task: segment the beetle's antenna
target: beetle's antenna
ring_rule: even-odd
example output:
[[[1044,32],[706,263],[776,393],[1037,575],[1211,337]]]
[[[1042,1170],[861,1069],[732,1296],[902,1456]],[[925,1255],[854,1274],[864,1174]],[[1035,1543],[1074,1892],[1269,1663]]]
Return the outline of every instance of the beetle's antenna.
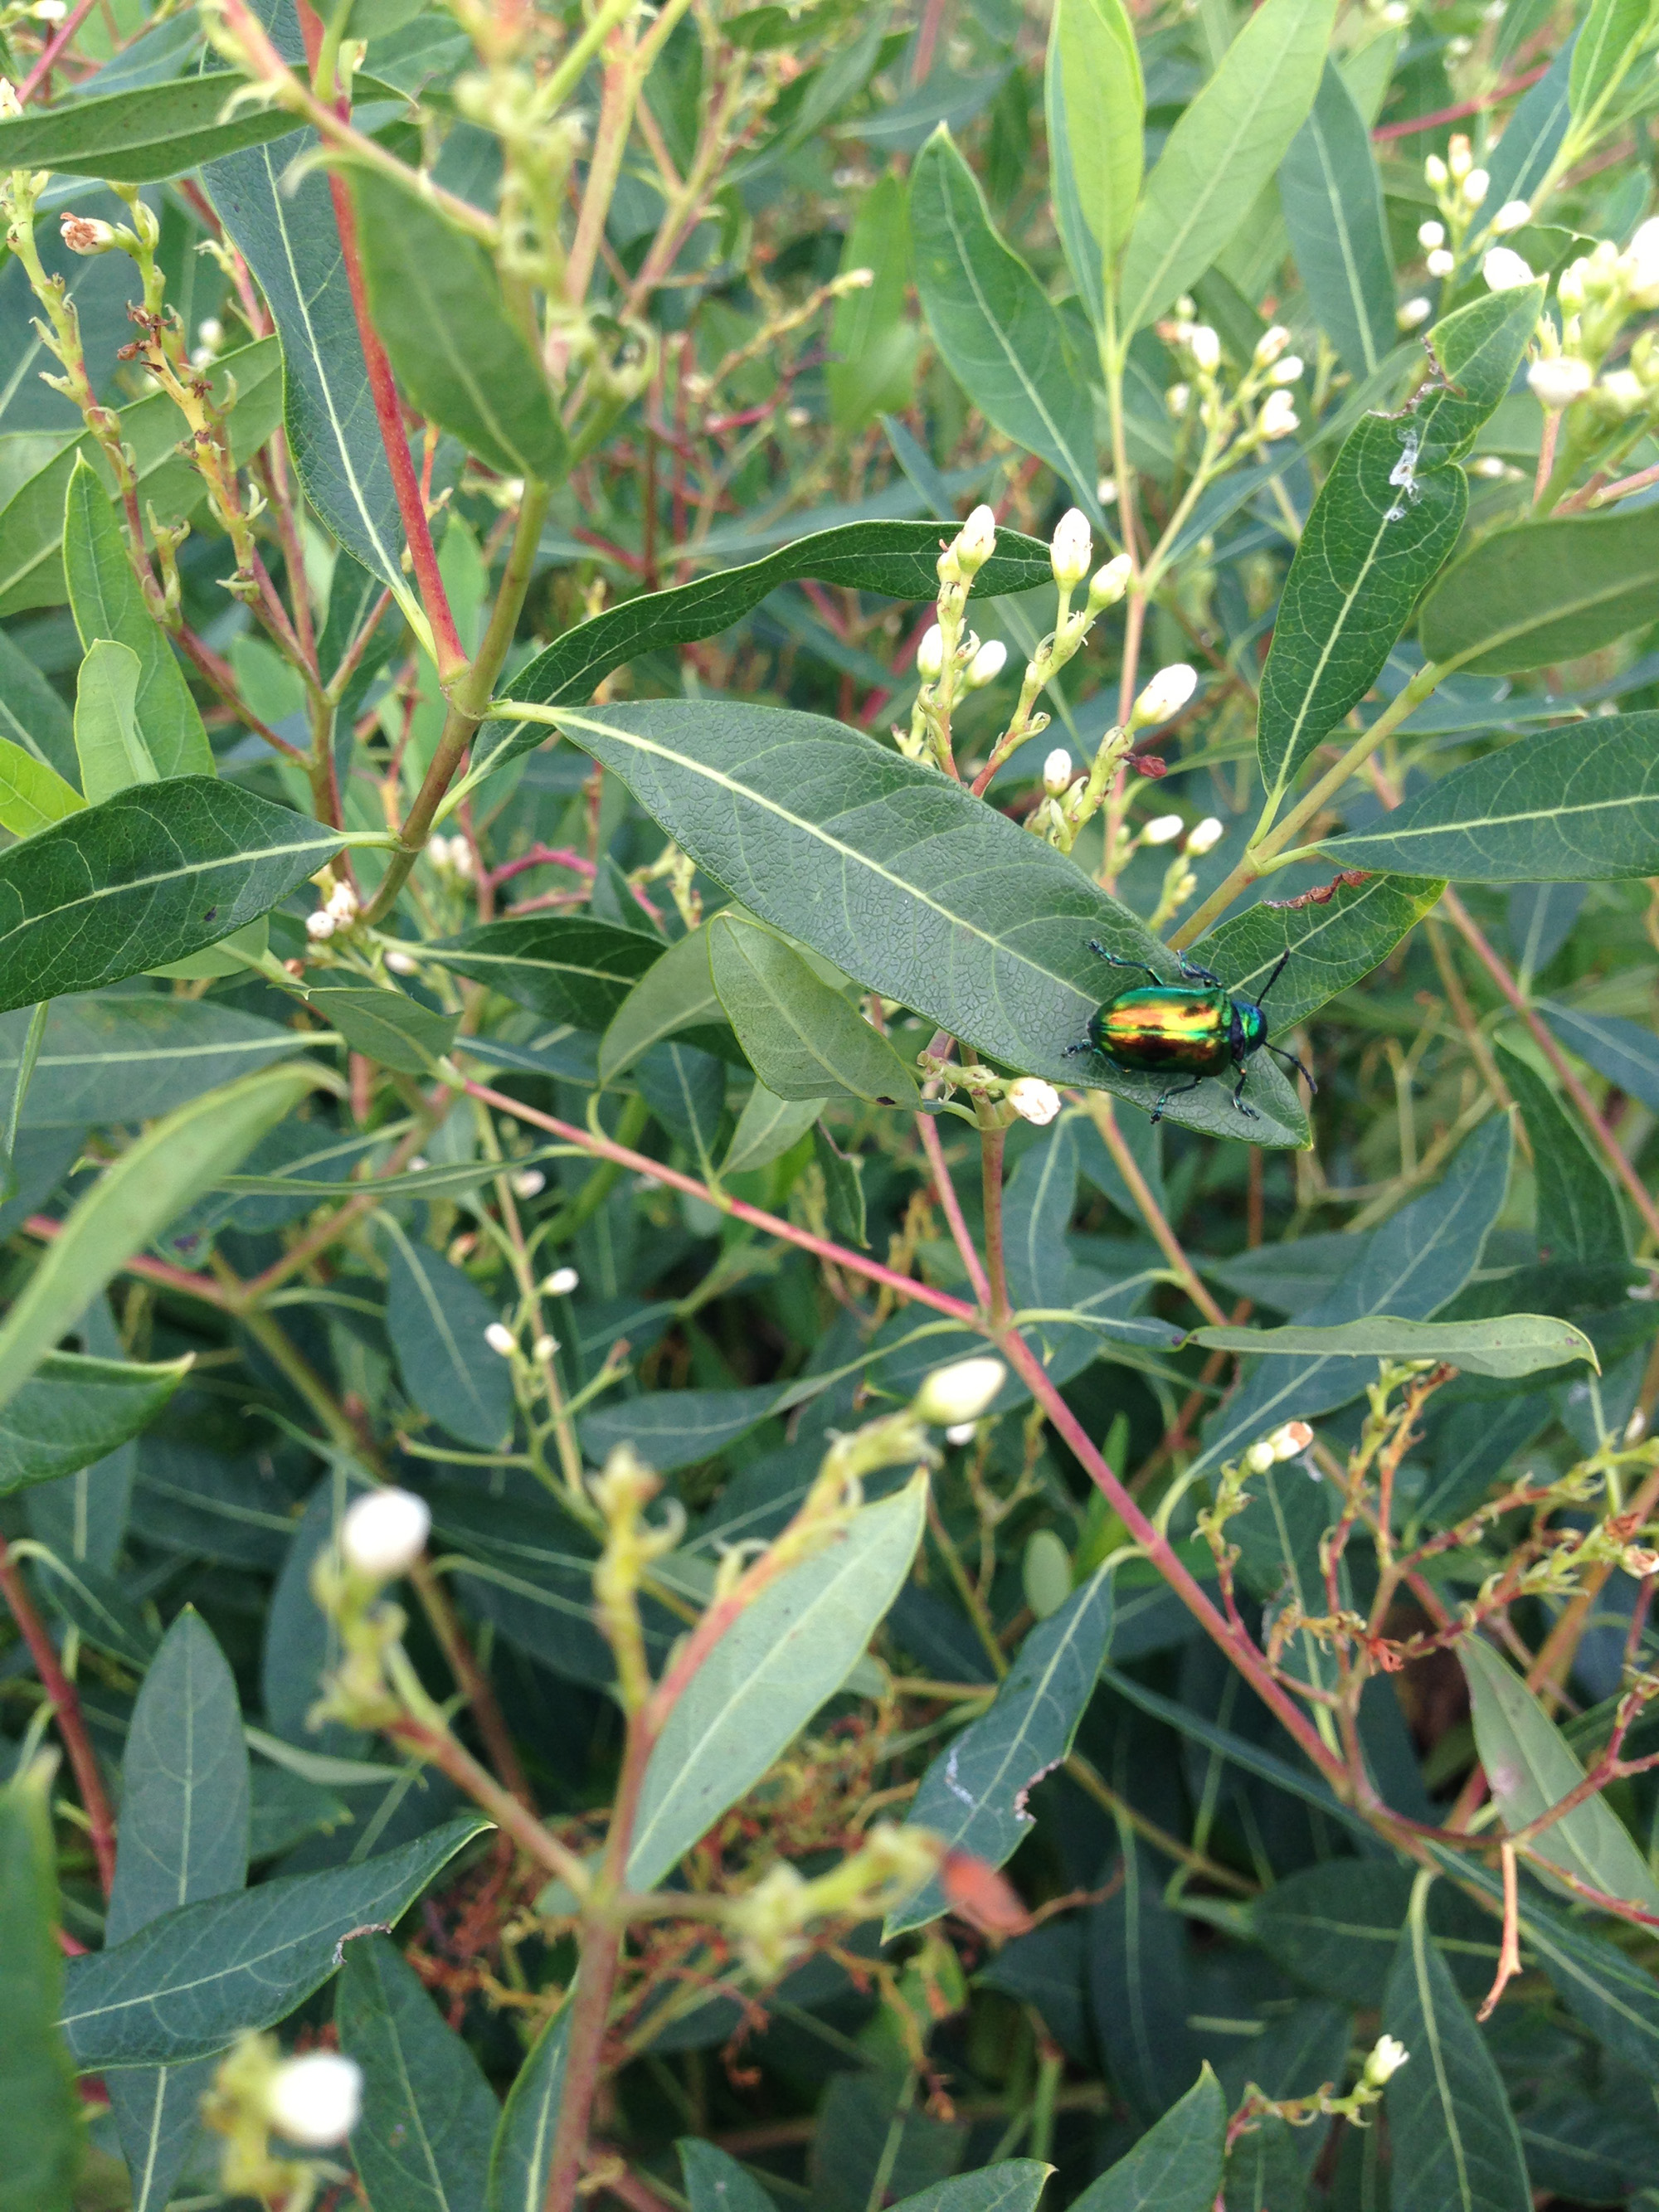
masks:
[[[1291,948],[1286,947],[1261,990],[1255,995],[1255,1003],[1259,1008],[1287,963],[1291,955]]]
[[[1316,1094],[1319,1087],[1310,1069],[1298,1059],[1284,1048],[1268,1044],[1267,1048],[1282,1060],[1308,1084],[1310,1094]]]

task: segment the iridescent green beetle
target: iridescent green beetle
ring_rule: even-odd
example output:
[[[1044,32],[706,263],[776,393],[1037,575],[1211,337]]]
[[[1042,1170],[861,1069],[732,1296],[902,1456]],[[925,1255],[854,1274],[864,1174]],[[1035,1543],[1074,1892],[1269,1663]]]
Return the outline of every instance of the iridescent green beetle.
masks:
[[[1152,1072],[1192,1072],[1192,1080],[1165,1090],[1157,1101],[1150,1118],[1158,1122],[1171,1098],[1188,1092],[1231,1066],[1239,1070],[1231,1103],[1248,1118],[1261,1118],[1243,1097],[1249,1057],[1264,1048],[1282,1059],[1316,1091],[1312,1074],[1297,1058],[1269,1043],[1263,1001],[1290,958],[1288,948],[1255,1000],[1235,998],[1213,974],[1180,957],[1182,983],[1166,983],[1147,963],[1122,958],[1091,939],[1090,949],[1115,967],[1139,969],[1152,978],[1150,986],[1129,988],[1100,1006],[1090,1020],[1087,1041],[1066,1048],[1069,1056],[1093,1050],[1118,1067]]]

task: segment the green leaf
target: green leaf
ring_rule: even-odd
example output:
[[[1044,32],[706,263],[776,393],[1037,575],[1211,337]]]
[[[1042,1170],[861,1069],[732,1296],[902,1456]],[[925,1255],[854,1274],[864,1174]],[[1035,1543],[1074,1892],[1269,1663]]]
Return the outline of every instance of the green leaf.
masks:
[[[1468,1638],[1457,1650],[1470,1690],[1476,1744],[1495,1803],[1507,1829],[1515,1832],[1538,1818],[1583,1783],[1584,1771],[1537,1698],[1497,1652],[1478,1638]],[[1642,1853],[1610,1806],[1597,1794],[1540,1832],[1526,1848],[1530,1858],[1561,1868],[1580,1881],[1652,1913],[1659,1912],[1659,1888]]]
[[[0,1011],[99,988],[203,950],[266,913],[349,842],[340,832],[210,776],[188,776],[131,788],[67,818],[0,854]]]
[[[1496,1046],[1504,1078],[1519,1107],[1531,1141],[1537,1190],[1536,1228],[1539,1261],[1543,1265],[1565,1268],[1623,1267],[1629,1255],[1619,1199],[1583,1135],[1531,1063],[1501,1041]]]
[[[149,994],[81,996],[52,1003],[21,1118],[23,1128],[82,1128],[112,1114],[128,1123],[151,1119],[252,1070],[304,1048],[306,1035],[217,1002]],[[0,1097],[10,1097],[26,1039],[29,1014],[18,1011],[0,1017]]]
[[[1312,107],[1279,167],[1280,200],[1296,262],[1316,320],[1355,379],[1372,376],[1398,342],[1394,272],[1387,238],[1381,185],[1368,130],[1335,63],[1327,60]]]
[[[0,2166],[0,2212],[71,2212],[84,2142],[80,2104],[62,2037],[55,2026],[64,1971],[57,1936],[58,1889],[50,1803],[50,1761],[18,1776],[0,1794],[0,2014],[7,2026],[0,2042],[0,2134],[7,2150]]]
[[[1650,2079],[1659,2056],[1659,1986],[1644,1966],[1614,1945],[1592,1934],[1577,1921],[1559,1918],[1523,1893],[1520,1908],[1521,1940],[1536,1959],[1575,2017],[1610,2051]],[[1482,1869],[1481,1882],[1496,1887],[1495,1879]]]
[[[421,957],[458,972],[549,1019],[603,1032],[635,983],[664,955],[661,939],[586,916],[535,915],[486,923],[422,946]]]
[[[212,1899],[167,1913],[119,1945],[69,1962],[62,2026],[76,2063],[82,2070],[183,2062],[221,2051],[245,2029],[265,2027],[284,2018],[343,1963],[344,1941],[368,1927],[393,1924],[461,1848],[489,1824],[471,1814],[452,1820],[392,1851],[328,1872],[279,1878],[234,1896]]]
[[[927,1770],[906,1816],[906,1824],[934,1831],[951,1846],[1000,1868],[1036,1823],[1026,1808],[1030,1789],[1066,1757],[1098,1675],[1110,1628],[1113,1600],[1109,1570],[1103,1565],[1051,1615],[1027,1635],[989,1710],[962,1731]],[[923,1924],[949,1909],[941,1885],[935,1878],[888,1917],[885,1938]]]
[[[1463,459],[1481,428],[1509,392],[1534,332],[1547,287],[1543,281],[1486,295],[1435,325],[1431,334],[1437,358],[1451,388],[1433,389],[1422,404],[1422,468]]]
[[[61,603],[68,596],[62,556],[67,486],[79,459],[85,458],[102,478],[108,465],[89,431],[44,461],[13,493],[0,512],[0,616]],[[116,418],[123,442],[131,453],[141,500],[165,519],[189,514],[206,497],[204,480],[179,452],[179,415],[170,396],[161,391],[118,410]],[[234,391],[237,398],[228,422],[233,453],[239,464],[249,459],[282,419],[282,355],[276,338],[270,337],[225,356],[204,372],[214,398],[222,407]]]
[[[1620,82],[1650,35],[1652,20],[1651,0],[1595,0],[1572,45],[1569,83],[1569,103],[1575,122],[1589,118]]]
[[[384,1067],[410,1075],[428,1074],[453,1042],[459,1018],[423,1006],[400,991],[372,987],[319,985],[308,991],[307,1004],[325,1024],[337,1030],[353,1050]]]
[[[1298,1316],[1300,1324],[1324,1328],[1384,1313],[1425,1320],[1455,1297],[1477,1266],[1486,1236],[1504,1202],[1509,1176],[1511,1134],[1506,1116],[1490,1120],[1463,1139],[1441,1185],[1402,1208],[1370,1237],[1336,1287]],[[1374,1360],[1332,1354],[1286,1363],[1273,1361],[1251,1371],[1206,1428],[1204,1449],[1194,1467],[1201,1470],[1220,1462],[1289,1419],[1310,1419],[1355,1398],[1376,1379]]]
[[[1420,632],[1425,655],[1442,665],[1497,674],[1528,670],[1590,654],[1650,621],[1659,565],[1659,508],[1650,506],[1607,514],[1547,519],[1492,532],[1450,568],[1423,608]]]
[[[111,640],[137,655],[136,722],[141,750],[160,776],[215,773],[214,757],[198,711],[166,634],[152,615],[132,568],[110,498],[97,472],[83,455],[76,459],[67,487],[64,529],[64,560],[70,605],[83,649],[92,657],[98,649],[94,641]],[[95,791],[82,775],[82,787],[90,805],[123,786],[111,784]],[[141,763],[125,781],[145,780]]]
[[[219,120],[232,94],[243,88],[243,80],[229,72],[216,71],[118,92],[71,100],[0,121],[0,168],[40,168],[129,183],[144,183],[175,177],[211,159],[290,134],[295,129],[291,115],[278,108],[240,106],[228,121]]]
[[[1097,327],[1103,327],[1106,275],[1127,236],[1140,190],[1144,161],[1144,83],[1133,27],[1121,0],[1057,0],[1051,27],[1044,75],[1052,194],[1056,222],[1073,276]]]
[[[74,768],[71,719],[68,708],[37,665],[21,649],[9,634],[0,630],[0,734],[35,760],[67,775]]]
[[[495,1308],[467,1275],[431,1249],[412,1242],[393,1216],[384,1212],[377,1218],[386,1240],[389,1279],[386,1325],[405,1387],[414,1404],[459,1440],[483,1450],[498,1448],[512,1431],[514,1399],[509,1366],[485,1341],[484,1331],[500,1318]]]
[[[1314,505],[1287,575],[1262,680],[1257,745],[1261,776],[1274,810],[1310,753],[1374,685],[1419,595],[1453,548],[1468,511],[1468,483],[1461,468],[1450,464],[1414,472],[1415,501],[1399,477],[1418,429],[1415,420],[1367,414],[1352,431]]]
[[[562,2006],[544,2022],[508,2092],[490,2155],[484,2212],[543,2212],[548,2174],[562,2101],[569,2022],[568,2009]]]
[[[1266,0],[1230,45],[1213,75],[1181,115],[1146,186],[1123,257],[1117,330],[1126,337],[1156,319],[1207,270],[1248,217],[1308,115],[1317,91],[1334,23],[1334,0]]]
[[[375,1933],[349,1943],[337,1991],[336,2018],[341,2049],[363,2069],[362,2114],[349,2139],[352,2158],[373,2212],[479,2212],[500,2110],[471,2051],[441,2017],[428,1990],[393,1944]]]
[[[462,234],[421,198],[373,171],[358,167],[351,176],[363,264],[374,319],[401,385],[426,416],[459,438],[475,456],[503,473],[554,482],[562,481],[568,463],[567,441],[537,349],[507,305],[495,264],[477,240]]]
[[[1206,2063],[1194,2087],[1143,2136],[1132,2152],[1091,2183],[1075,2201],[1077,2212],[1210,2212],[1221,2185],[1227,2107],[1218,2080]]]
[[[1626,1019],[1540,1000],[1537,1009],[1562,1045],[1588,1063],[1594,1070],[1652,1111],[1659,1112],[1659,1038],[1650,1030]]]
[[[900,2201],[893,2212],[1033,2212],[1052,2168],[1042,2161],[1021,2159],[1001,2161],[950,2177]],[[750,2212],[746,2203],[737,2209],[737,2212]]]
[[[1058,1083],[1097,1085],[1149,1107],[1164,1084],[1088,1057],[1067,1057],[1110,980],[1088,945],[1092,936],[1134,959],[1169,959],[1139,921],[1074,865],[932,768],[908,760],[839,723],[800,714],[726,702],[667,702],[560,714],[560,724],[627,785],[675,841],[750,911],[821,954],[861,985],[909,1006],[997,1060]],[[1254,1093],[1264,1119],[1249,1126],[1252,1139],[1267,1145],[1299,1142],[1303,1115],[1275,1072]],[[1173,1101],[1170,1117],[1217,1133],[1237,1135],[1239,1120],[1219,1086]]]
[[[1562,144],[1571,118],[1570,80],[1575,38],[1568,38],[1544,76],[1532,86],[1513,112],[1498,143],[1491,149],[1489,202],[1498,207],[1516,198],[1531,199],[1547,176]],[[1516,11],[1522,16],[1522,39],[1527,38],[1524,11]]]
[[[1436,879],[1377,874],[1359,884],[1339,882],[1323,902],[1287,907],[1263,900],[1222,924],[1192,949],[1189,957],[1223,977],[1233,994],[1249,998],[1267,985],[1282,954],[1291,957],[1271,992],[1270,1023],[1275,1036],[1296,1026],[1324,1005],[1379,966],[1405,935],[1437,904],[1444,884]]]
[[[1252,1930],[1270,1957],[1305,1987],[1348,2004],[1380,2008],[1409,1911],[1415,1875],[1410,1868],[1370,1859],[1337,1858],[1300,1869],[1262,1892],[1249,1906]],[[1499,1956],[1498,1924],[1449,1882],[1437,1882],[1430,1889],[1426,1916],[1431,1933],[1464,1994],[1481,1997],[1491,1985]]]
[[[724,913],[712,919],[704,933],[715,990],[741,1045],[761,1081],[781,1098],[806,1100],[847,1097],[887,1105],[915,1107],[920,1096],[915,1079],[894,1049],[852,1004],[818,977],[800,956],[771,931]]]
[[[196,1101],[154,1125],[106,1170],[65,1219],[0,1325],[0,1405],[10,1401],[129,1256],[145,1247],[161,1229],[242,1158],[259,1137],[327,1076],[313,1064],[262,1071]]]
[[[1533,2200],[1516,2130],[1496,2067],[1427,1929],[1426,1901],[1430,1877],[1418,1880],[1384,1999],[1383,2029],[1403,2044],[1410,2057],[1386,2085],[1385,2101],[1392,2149],[1394,2197],[1413,2212],[1530,2212]]]
[[[1270,2114],[1244,2131],[1227,2156],[1223,2201],[1225,2212],[1305,2212],[1306,2185],[1297,2133],[1283,2119]]]
[[[1374,1358],[1442,1360],[1470,1374],[1504,1377],[1523,1376],[1582,1358],[1600,1370],[1591,1340],[1570,1323],[1541,1315],[1514,1314],[1494,1319],[1457,1322],[1408,1321],[1378,1314],[1331,1327],[1292,1325],[1267,1329],[1210,1326],[1194,1332],[1189,1341],[1241,1354],[1336,1355],[1348,1353]]]
[[[707,1461],[767,1419],[778,1401],[777,1384],[744,1389],[675,1389],[602,1406],[580,1417],[580,1436],[591,1460],[600,1463],[618,1443],[633,1443],[643,1460],[659,1473],[669,1473]]]
[[[932,601],[936,596],[940,532],[935,521],[865,521],[811,533],[757,561],[665,591],[640,595],[574,627],[513,678],[513,696],[529,702],[580,704],[590,698],[605,675],[642,653],[702,640],[731,627],[781,585],[799,579],[912,601]],[[970,597],[990,598],[1052,585],[1048,545],[1013,531],[998,532],[998,550],[974,579]],[[491,774],[520,753],[544,742],[544,725],[507,722],[486,761]]]
[[[821,1099],[783,1100],[769,1091],[757,1081],[744,1104],[720,1169],[721,1177],[757,1170],[783,1156],[814,1125],[825,1102]]]
[[[824,1181],[826,1203],[831,1233],[843,1242],[866,1250],[869,1249],[863,1179],[863,1157],[856,1152],[842,1152],[819,1119],[811,1127],[813,1156]]]
[[[855,434],[884,411],[903,410],[913,398],[919,331],[905,317],[909,277],[909,243],[905,216],[905,185],[896,172],[879,177],[860,202],[842,254],[842,274],[866,268],[873,279],[866,288],[843,295],[835,304],[830,332],[830,360],[824,371],[832,422],[845,434]]]
[[[1659,872],[1659,714],[1601,717],[1523,736],[1506,747],[1455,770],[1382,817],[1376,830],[1327,839],[1320,848],[1340,866],[1430,873],[1459,882],[1583,881],[1642,878]]]
[[[687,1042],[742,1059],[713,981],[705,931],[691,931],[658,956],[613,1013],[600,1043],[598,1065],[601,1082],[608,1084],[668,1036],[685,1033]]]
[[[80,793],[50,765],[7,738],[0,738],[0,826],[17,838],[25,838],[82,808],[86,803]]]
[[[721,1814],[757,1782],[854,1668],[906,1577],[922,1532],[926,1510],[927,1478],[919,1476],[896,1496],[861,1509],[829,1547],[781,1576],[747,1607],[714,1647],[678,1702],[649,1758],[626,1876],[631,1890],[655,1887]]]
[[[765,2191],[734,2158],[714,2143],[695,2137],[681,2137],[675,2145],[680,2161],[690,2212],[773,2212],[773,2201]]]
[[[74,735],[87,803],[94,805],[132,787],[156,782],[159,775],[137,727],[137,699],[142,669],[137,654],[122,644],[100,639],[89,647],[78,676]]]
[[[1006,245],[993,226],[979,183],[941,125],[913,166],[908,204],[917,286],[925,313],[946,365],[970,400],[994,427],[1052,466],[1087,514],[1099,523],[1093,415],[1087,382],[1071,361],[1063,322],[1025,262]]]
[[[15,1392],[0,1419],[0,1494],[71,1474],[100,1459],[148,1426],[167,1404],[190,1367],[189,1358],[153,1365],[55,1352]]]
[[[143,1673],[154,1657],[159,1638],[149,1621],[112,1574],[98,1570],[83,1559],[68,1559],[46,1551],[37,1560],[46,1598],[62,1620],[88,1642],[125,1666]]]

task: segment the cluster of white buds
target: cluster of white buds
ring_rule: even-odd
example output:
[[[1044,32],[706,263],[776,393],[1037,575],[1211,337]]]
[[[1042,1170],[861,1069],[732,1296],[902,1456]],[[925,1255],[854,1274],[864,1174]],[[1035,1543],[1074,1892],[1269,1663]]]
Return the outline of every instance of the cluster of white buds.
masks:
[[[1291,1420],[1251,1445],[1244,1455],[1244,1463],[1249,1473],[1264,1473],[1274,1464],[1297,1457],[1309,1449],[1314,1440],[1314,1431],[1303,1420]]]
[[[1601,370],[1631,312],[1644,313],[1659,305],[1659,218],[1641,224],[1626,248],[1605,240],[1569,264],[1557,282],[1561,330],[1546,317],[1535,334],[1539,355],[1528,371],[1528,386],[1545,410],[1563,414],[1584,405],[1559,452],[1558,480],[1571,473],[1592,447],[1604,448],[1609,436],[1621,444],[1659,413],[1659,346],[1650,331],[1638,336],[1623,366]]]
[[[1491,173],[1474,161],[1468,137],[1455,133],[1445,158],[1431,154],[1425,162],[1425,177],[1436,196],[1441,218],[1425,221],[1418,229],[1418,242],[1425,248],[1427,274],[1441,280],[1452,280],[1462,264],[1492,240],[1522,229],[1533,218],[1529,203],[1513,198],[1485,216],[1491,192]],[[1497,277],[1486,271],[1492,289],[1505,289],[1504,276],[1509,260],[1499,260]],[[1427,311],[1407,323],[1402,309],[1402,327],[1413,327],[1426,316]],[[1529,283],[1533,277],[1529,269],[1525,276],[1510,281]],[[1519,264],[1521,257],[1509,254],[1509,259]]]
[[[1184,835],[1182,848],[1166,870],[1159,898],[1147,927],[1160,931],[1192,897],[1198,888],[1198,878],[1190,863],[1212,851],[1225,834],[1225,825],[1220,817],[1204,817]],[[1180,815],[1169,814],[1154,817],[1140,830],[1138,842],[1155,847],[1169,844],[1182,836],[1185,825]]]
[[[449,838],[437,833],[429,839],[425,849],[428,859],[440,872],[462,882],[469,880],[473,873],[473,858],[471,849],[465,837],[459,833]]]
[[[1006,664],[1006,647],[999,641],[982,641],[965,624],[965,608],[974,579],[995,552],[996,528],[994,512],[983,503],[975,508],[938,560],[937,618],[918,642],[915,665],[921,683],[908,731],[894,730],[895,741],[908,758],[930,760],[945,770],[951,762],[951,714],[959,698],[994,681]]]
[[[313,943],[320,944],[352,929],[359,918],[360,902],[351,885],[343,880],[335,881],[331,871],[325,870],[315,879],[321,888],[326,886],[324,904],[306,917],[307,934]]]

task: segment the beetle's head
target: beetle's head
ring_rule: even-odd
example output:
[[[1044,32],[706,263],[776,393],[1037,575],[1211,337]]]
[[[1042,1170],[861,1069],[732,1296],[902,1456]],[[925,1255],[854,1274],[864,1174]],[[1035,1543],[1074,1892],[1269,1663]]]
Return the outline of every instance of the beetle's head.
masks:
[[[1267,1021],[1264,1012],[1259,1005],[1246,1001],[1237,1002],[1237,1008],[1243,1042],[1247,1051],[1256,1051],[1266,1043],[1267,1034]]]

